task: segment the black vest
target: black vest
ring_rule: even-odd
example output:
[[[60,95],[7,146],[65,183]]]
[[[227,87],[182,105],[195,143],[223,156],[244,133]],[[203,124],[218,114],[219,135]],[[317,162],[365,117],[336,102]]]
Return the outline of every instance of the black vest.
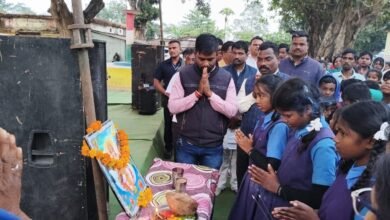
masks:
[[[208,97],[202,96],[195,104],[192,108],[177,115],[180,136],[186,139],[190,143],[197,146],[208,147],[214,147],[222,144],[224,136],[227,130],[228,118],[222,114],[216,111],[212,108]],[[210,88],[214,94],[225,100],[226,98],[227,90],[232,76],[224,69],[217,67],[209,74],[209,80]],[[184,89],[185,97],[193,93],[198,89],[201,78],[201,71],[195,64],[184,66],[180,71],[180,77],[181,83]]]

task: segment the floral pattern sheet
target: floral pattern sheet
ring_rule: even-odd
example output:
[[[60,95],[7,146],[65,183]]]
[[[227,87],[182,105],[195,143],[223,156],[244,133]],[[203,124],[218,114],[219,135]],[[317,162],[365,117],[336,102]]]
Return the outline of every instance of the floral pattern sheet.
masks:
[[[154,212],[156,207],[160,207],[167,204],[165,194],[170,191],[174,190],[172,186],[172,169],[176,167],[184,168],[184,177],[187,178],[186,192],[194,199],[198,202],[197,216],[199,220],[210,220],[213,209],[214,194],[219,176],[219,171],[208,167],[202,166],[164,161],[156,157],[145,178],[147,185],[150,186],[153,192],[153,199],[151,203],[148,207],[141,209],[136,218],[139,220],[145,220],[150,219]],[[117,216],[117,220],[122,219],[124,213]]]

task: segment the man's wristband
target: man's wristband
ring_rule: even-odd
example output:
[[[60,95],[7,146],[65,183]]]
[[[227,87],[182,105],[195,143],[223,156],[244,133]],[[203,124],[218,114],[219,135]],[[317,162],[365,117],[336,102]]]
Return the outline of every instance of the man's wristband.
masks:
[[[276,195],[277,194],[279,196],[281,196],[282,191],[282,187],[283,186],[279,185],[277,191]]]
[[[201,98],[202,96],[202,95],[199,91],[195,90],[195,95],[197,98]]]

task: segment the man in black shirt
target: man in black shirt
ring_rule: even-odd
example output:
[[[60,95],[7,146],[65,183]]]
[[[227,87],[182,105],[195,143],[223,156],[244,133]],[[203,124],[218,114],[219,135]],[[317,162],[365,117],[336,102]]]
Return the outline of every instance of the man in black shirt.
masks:
[[[173,146],[172,139],[172,117],[167,106],[169,95],[170,94],[165,91],[172,77],[179,69],[183,65],[183,61],[180,57],[181,49],[180,42],[176,40],[173,40],[168,43],[168,50],[170,58],[160,63],[156,70],[154,74],[154,86],[158,92],[162,93],[162,104],[164,111],[164,138],[165,146],[164,159],[170,159],[172,155]]]

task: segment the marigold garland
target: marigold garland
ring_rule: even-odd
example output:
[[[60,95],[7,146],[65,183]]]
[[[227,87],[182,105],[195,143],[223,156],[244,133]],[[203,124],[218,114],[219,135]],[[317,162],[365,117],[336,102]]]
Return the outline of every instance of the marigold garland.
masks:
[[[124,130],[118,130],[118,138],[120,145],[120,155],[119,159],[112,158],[109,154],[102,151],[94,148],[90,149],[84,139],[83,144],[81,148],[81,154],[86,157],[91,157],[89,158],[100,160],[103,165],[112,169],[121,169],[127,166],[130,160],[130,152],[128,140],[128,137]],[[88,134],[94,132],[98,130],[102,127],[102,123],[100,121],[96,121],[96,122],[91,123],[89,127],[86,130]]]
[[[153,197],[153,193],[150,187],[147,187],[144,191],[140,192],[138,199],[138,206],[143,207],[147,207],[150,202],[152,201]]]

